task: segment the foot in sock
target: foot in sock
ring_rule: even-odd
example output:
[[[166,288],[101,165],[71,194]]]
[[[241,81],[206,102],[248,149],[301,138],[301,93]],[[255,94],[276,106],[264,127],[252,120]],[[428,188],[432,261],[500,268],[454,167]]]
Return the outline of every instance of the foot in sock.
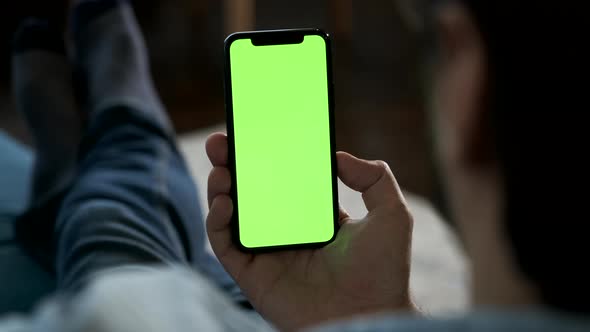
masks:
[[[33,186],[30,200],[31,205],[39,205],[65,189],[73,179],[75,168],[76,156],[81,134],[81,121],[77,111],[72,85],[72,73],[65,54],[64,43],[59,29],[54,29],[45,21],[29,19],[21,25],[15,36],[13,48],[13,87],[16,106],[25,119],[31,132],[35,145],[36,155],[33,178]]]
[[[85,102],[91,117],[112,106],[128,106],[146,112],[148,116],[164,126],[165,131],[171,130],[170,123],[153,85],[150,72],[148,55],[143,37],[130,4],[126,1],[120,0],[79,0],[74,2],[71,27],[73,31],[74,47],[74,61],[76,65],[76,74],[81,82],[85,84],[86,95]]]

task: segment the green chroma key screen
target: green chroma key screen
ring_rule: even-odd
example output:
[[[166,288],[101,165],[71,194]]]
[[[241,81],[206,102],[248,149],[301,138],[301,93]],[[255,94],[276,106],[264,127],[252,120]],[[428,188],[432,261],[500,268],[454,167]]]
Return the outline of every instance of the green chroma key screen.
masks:
[[[320,35],[306,35],[301,43],[291,44],[254,46],[251,39],[238,39],[232,42],[229,49],[235,154],[235,168],[238,214],[239,240],[245,248],[258,248],[330,242],[335,232],[334,195],[333,190],[329,96],[328,83],[327,43]]]

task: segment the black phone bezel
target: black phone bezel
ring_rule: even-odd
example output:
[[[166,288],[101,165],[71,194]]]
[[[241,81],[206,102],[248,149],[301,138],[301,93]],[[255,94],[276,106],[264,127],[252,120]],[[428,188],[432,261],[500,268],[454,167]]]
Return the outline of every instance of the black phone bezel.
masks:
[[[322,247],[334,241],[339,228],[339,208],[336,151],[335,132],[333,68],[330,36],[320,29],[287,29],[285,30],[270,30],[241,32],[233,33],[226,38],[224,45],[224,55],[225,59],[224,72],[224,92],[228,146],[228,167],[230,171],[232,184],[230,191],[230,195],[233,201],[233,213],[231,222],[232,234],[232,239],[236,246],[243,252],[256,253],[292,249],[313,249]],[[301,43],[306,35],[314,35],[321,36],[326,42],[329,112],[330,149],[331,157],[334,232],[332,238],[324,242],[296,244],[262,247],[250,248],[243,245],[240,239],[239,228],[239,200],[237,196],[237,175],[236,169],[233,112],[233,99],[232,95],[230,50],[233,42],[243,39],[250,39],[255,46],[261,46],[291,44]]]

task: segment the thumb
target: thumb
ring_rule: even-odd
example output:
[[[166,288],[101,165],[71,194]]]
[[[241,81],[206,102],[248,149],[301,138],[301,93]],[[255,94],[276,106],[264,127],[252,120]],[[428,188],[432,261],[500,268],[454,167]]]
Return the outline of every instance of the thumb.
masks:
[[[339,177],[345,185],[352,189],[361,193],[366,207],[369,212],[379,207],[397,207],[406,204],[404,197],[394,176],[387,163],[380,161],[370,161],[359,159],[347,153],[341,152],[337,152],[338,174]]]

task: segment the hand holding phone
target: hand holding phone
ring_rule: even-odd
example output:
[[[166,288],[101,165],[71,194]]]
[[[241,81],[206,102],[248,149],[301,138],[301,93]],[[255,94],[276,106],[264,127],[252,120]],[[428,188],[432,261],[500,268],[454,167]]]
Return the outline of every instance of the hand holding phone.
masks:
[[[213,249],[223,266],[236,281],[257,311],[281,330],[297,330],[330,320],[351,318],[356,315],[393,311],[414,311],[409,292],[410,254],[412,230],[412,219],[403,196],[389,167],[383,162],[361,160],[345,153],[337,153],[338,175],[345,185],[361,193],[368,211],[367,215],[359,220],[353,220],[341,209],[338,221],[340,227],[335,240],[322,248],[288,250],[266,253],[251,253],[242,251],[232,238],[232,216],[234,212],[234,203],[230,195],[230,189],[234,184],[228,168],[228,138],[223,134],[214,134],[208,139],[206,150],[214,168],[209,178],[208,193],[210,211],[207,220],[207,231]],[[283,213],[296,217],[305,213],[304,207],[292,205]],[[272,135],[265,138],[272,141]]]

